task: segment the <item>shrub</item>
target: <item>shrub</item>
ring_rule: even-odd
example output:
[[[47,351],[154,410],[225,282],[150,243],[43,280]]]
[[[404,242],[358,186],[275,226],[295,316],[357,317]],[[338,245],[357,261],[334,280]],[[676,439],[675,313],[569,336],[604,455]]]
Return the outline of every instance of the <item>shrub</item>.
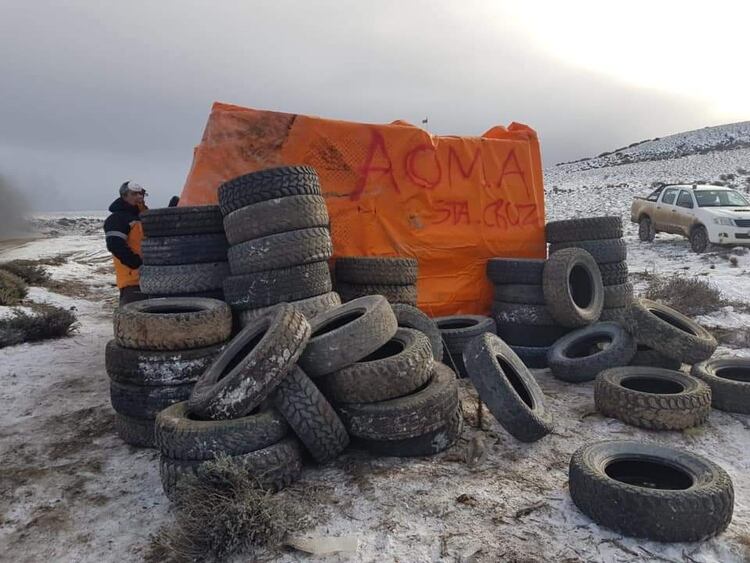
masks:
[[[26,260],[16,260],[0,264],[0,268],[4,270],[12,273],[24,280],[27,284],[34,285],[40,285],[50,279],[50,276],[46,269],[36,261]]]
[[[697,278],[689,278],[678,274],[667,278],[655,276],[650,278],[644,296],[649,299],[662,302],[675,309],[687,315],[699,315],[711,313],[725,306],[733,304],[722,296],[719,290],[709,284],[708,280]]]
[[[8,271],[0,269],[0,305],[16,305],[28,294],[28,288],[24,280],[20,278],[16,275]]]
[[[70,336],[77,327],[77,318],[72,311],[62,308],[49,305],[34,305],[35,311],[30,313],[16,309],[11,317],[0,319],[0,348],[25,342],[31,342]]]

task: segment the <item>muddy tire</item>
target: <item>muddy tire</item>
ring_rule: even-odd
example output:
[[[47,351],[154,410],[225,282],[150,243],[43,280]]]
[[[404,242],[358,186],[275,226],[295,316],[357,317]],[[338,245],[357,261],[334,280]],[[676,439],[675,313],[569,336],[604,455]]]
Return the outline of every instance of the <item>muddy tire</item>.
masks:
[[[392,304],[391,306],[397,320],[398,326],[418,330],[427,336],[430,342],[433,358],[436,361],[442,361],[443,355],[443,346],[441,333],[434,320],[429,317],[416,307],[404,304]]]
[[[622,283],[624,284],[604,286],[604,308],[625,308],[634,300],[633,287],[631,283]]]
[[[638,345],[636,352],[630,363],[631,366],[637,366],[661,368],[671,370],[679,370],[683,364],[679,361],[668,357],[654,350],[642,345]]]
[[[209,346],[223,342],[230,337],[232,320],[231,311],[225,303],[214,299],[176,297],[151,299],[131,303],[117,309],[113,315],[115,343],[120,347],[142,350],[184,350]]]
[[[397,320],[388,302],[381,296],[368,296],[348,303],[320,314],[311,320],[311,337],[300,360],[299,364],[308,376],[317,377],[342,369],[370,355],[381,347],[397,333]]]
[[[723,411],[744,414],[750,414],[750,361],[746,358],[715,358],[693,366],[691,374],[708,384],[712,392],[712,405],[716,408]]]
[[[666,356],[687,364],[694,364],[709,359],[717,347],[717,341],[708,331],[684,315],[665,305],[644,299],[632,301],[625,313],[625,322],[638,343],[650,347]]]
[[[512,284],[541,285],[544,266],[546,260],[542,259],[516,259],[495,258],[488,260],[486,268],[487,276],[495,285]]]
[[[217,290],[221,290],[224,281],[230,274],[228,262],[216,262],[193,264],[152,266],[145,265],[140,268],[140,287],[143,292],[149,295],[161,295],[178,296],[182,294],[201,292]]]
[[[106,371],[111,380],[121,383],[144,386],[178,385],[188,383],[194,383],[213,361],[223,348],[223,344],[187,350],[169,351],[153,351],[124,348],[118,345],[112,340],[107,343],[105,350],[105,361]]]
[[[341,305],[341,301],[339,295],[334,292],[329,292],[323,294],[297,301],[290,301],[288,304],[293,306],[306,317],[309,321],[319,314]],[[240,325],[244,327],[270,312],[274,308],[279,304],[277,304],[257,309],[239,310],[237,315]]]
[[[579,248],[589,252],[597,263],[616,263],[625,261],[627,258],[627,249],[625,241],[619,238],[614,239],[586,240],[551,244],[549,251],[551,257],[555,253],[566,248]]]
[[[123,442],[136,447],[151,448],[155,448],[154,422],[153,418],[144,419],[128,417],[119,413],[115,413],[114,425],[115,431],[118,436]]]
[[[297,301],[331,292],[332,288],[330,274],[326,261],[283,268],[227,277],[223,285],[226,302],[236,309],[255,309],[285,302]]]
[[[544,405],[544,395],[536,381],[522,361],[500,338],[491,334],[484,334],[471,341],[464,350],[463,356],[469,377],[477,390],[480,398],[486,405],[498,422],[514,437],[524,442],[533,442],[547,435],[552,429],[552,420]]]
[[[497,322],[497,333],[505,342],[513,347],[517,346],[532,347],[536,348],[541,347],[549,347],[572,330],[556,325],[538,325]]]
[[[310,334],[310,326],[304,316],[289,305],[280,305],[278,309],[245,328],[231,341],[196,383],[189,400],[188,409],[196,415],[208,419],[225,419],[245,416],[258,406],[292,370],[304,348]]]
[[[604,263],[598,263],[604,286],[616,285],[620,285],[628,282],[629,271],[627,262]]]
[[[536,326],[559,327],[559,323],[553,318],[546,306],[540,305],[519,304],[499,302],[495,301],[492,305],[492,315],[497,327],[501,324],[516,325],[531,325]]]
[[[110,396],[112,408],[118,413],[127,417],[141,419],[154,419],[160,411],[177,402],[185,401],[190,395],[193,385],[189,384],[166,386],[143,386],[131,385],[110,381]]]
[[[558,379],[569,382],[576,383],[593,380],[603,370],[614,367],[625,366],[629,363],[636,351],[636,343],[630,334],[618,323],[602,322],[572,332],[560,339],[551,346],[548,353],[548,365],[554,376]],[[605,348],[601,344],[608,344]]]
[[[224,227],[228,241],[233,245],[246,241],[288,231],[329,226],[329,216],[324,198],[316,195],[302,195],[272,199],[243,207],[232,212],[224,217]]]
[[[308,376],[297,366],[282,381],[271,395],[271,401],[287,421],[294,432],[315,460],[321,464],[336,458],[349,445],[349,437],[343,424],[331,405]]]
[[[158,208],[147,210],[140,215],[145,238],[160,237],[167,237],[216,233],[224,233],[221,213],[218,206],[209,205],[207,206],[193,206]]]
[[[599,319],[604,301],[604,291],[599,268],[591,255],[586,251],[576,248],[566,248],[552,255],[545,265],[543,276],[543,289],[546,305],[551,315],[560,325],[571,328],[589,325]]]
[[[494,300],[499,302],[527,304],[545,305],[545,299],[542,285],[508,284],[503,285],[496,285],[494,289]]]
[[[418,274],[418,263],[416,259],[403,257],[343,257],[337,259],[335,265],[335,277],[337,282],[361,285],[416,285]]]
[[[638,232],[639,236],[639,240],[642,242],[653,242],[655,238],[656,232],[654,225],[652,221],[649,217],[642,217],[639,221],[639,228]]]
[[[549,347],[510,346],[511,348],[522,361],[527,368],[534,369],[543,369],[548,367],[548,362],[547,358]]]
[[[338,405],[337,410],[349,433],[354,437],[375,440],[395,440],[424,435],[445,425],[458,406],[458,389],[454,373],[447,366],[435,363],[432,378],[424,387],[415,393],[391,400],[374,403],[355,403]]]
[[[622,219],[618,216],[602,216],[596,217],[564,220],[547,223],[546,228],[546,240],[550,243],[570,242],[582,240],[617,239],[623,236]]]
[[[603,415],[618,419],[627,424],[643,428],[658,430],[680,430],[700,425],[708,420],[711,407],[711,390],[707,385],[698,379],[677,371],[633,366],[608,369],[598,374],[594,387],[595,406]]]
[[[603,308],[600,317],[600,322],[615,322],[623,325],[627,325],[627,307],[621,307],[617,308]]]
[[[226,238],[221,232],[216,234],[190,235],[166,237],[147,238],[143,240],[142,245],[143,264],[148,266],[171,265],[180,265],[197,263],[226,262],[228,245]]]
[[[692,229],[689,237],[691,248],[695,253],[702,253],[709,247],[709,240],[706,228],[702,225],[698,225]]]
[[[330,234],[326,227],[313,228],[284,232],[246,241],[235,245],[230,248],[227,255],[232,275],[239,275],[290,267],[298,265],[327,261],[331,256],[333,251]]]
[[[224,217],[232,212],[243,207],[270,200],[292,196],[320,196],[321,192],[317,173],[314,168],[307,166],[283,166],[261,170],[240,176],[226,182],[219,186],[218,191],[219,206]]]
[[[478,315],[454,315],[452,316],[438,317],[434,319],[440,331],[446,349],[453,355],[461,356],[466,345],[476,337],[488,332],[494,334],[497,330],[496,324],[492,318]]]
[[[407,395],[414,392],[428,381],[432,373],[433,360],[431,347],[427,336],[420,332],[412,329],[399,328],[394,336],[383,346],[365,358],[320,379],[319,383],[326,396],[338,403],[368,403],[384,401]]]
[[[344,282],[336,282],[336,288],[344,302],[348,302],[361,297],[372,295],[383,295],[389,302],[394,304],[401,303],[413,306],[417,305],[417,289],[415,285],[366,285],[352,284]]]
[[[597,523],[628,536],[644,538],[662,542],[683,542],[700,541],[724,531],[731,521],[734,502],[734,492],[730,476],[717,465],[702,457],[685,451],[654,444],[631,441],[606,441],[584,446],[576,451],[571,460],[569,470],[569,484],[572,500],[581,511]]]

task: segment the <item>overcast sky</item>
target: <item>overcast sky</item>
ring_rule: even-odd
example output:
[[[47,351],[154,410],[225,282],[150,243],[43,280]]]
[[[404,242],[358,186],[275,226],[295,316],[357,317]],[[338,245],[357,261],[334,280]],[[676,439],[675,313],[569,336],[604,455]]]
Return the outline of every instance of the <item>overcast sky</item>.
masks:
[[[149,188],[151,206],[160,206],[181,190],[213,100],[253,107],[367,122],[388,122],[400,118],[417,124],[427,115],[432,133],[476,135],[495,125],[519,121],[533,126],[540,135],[545,164],[588,156],[642,139],[712,125],[750,119],[750,73],[746,64],[749,11],[742,2],[713,1],[710,6],[688,2],[605,2],[590,0],[555,2],[444,1],[213,1],[0,1],[0,174],[9,178],[38,210],[103,209],[114,199],[119,183],[130,178]]]

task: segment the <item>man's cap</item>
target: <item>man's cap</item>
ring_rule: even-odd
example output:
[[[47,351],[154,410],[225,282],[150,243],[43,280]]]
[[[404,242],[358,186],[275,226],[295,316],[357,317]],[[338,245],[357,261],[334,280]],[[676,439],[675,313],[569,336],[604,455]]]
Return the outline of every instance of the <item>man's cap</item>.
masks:
[[[121,185],[119,190],[120,196],[124,196],[128,192],[133,192],[138,193],[142,192],[144,196],[147,195],[146,190],[140,185],[134,182],[130,181],[126,181]]]

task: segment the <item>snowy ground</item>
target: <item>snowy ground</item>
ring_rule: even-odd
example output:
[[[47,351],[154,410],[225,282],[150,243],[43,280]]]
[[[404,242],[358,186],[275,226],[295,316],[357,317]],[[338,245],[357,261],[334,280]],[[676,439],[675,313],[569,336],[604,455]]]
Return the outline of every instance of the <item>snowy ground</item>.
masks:
[[[467,424],[460,442],[447,453],[424,459],[379,459],[353,452],[322,468],[308,467],[289,493],[303,497],[315,524],[309,535],[355,536],[360,544],[356,553],[329,557],[329,561],[701,561],[750,561],[750,417],[713,411],[706,426],[684,432],[651,432],[630,427],[595,413],[591,384],[567,385],[542,370],[536,374],[557,424],[553,434],[533,444],[521,444],[510,437],[485,411],[485,430],[477,429],[475,394],[463,381],[462,395]],[[0,254],[0,260],[68,255],[68,263],[50,268],[55,278],[85,285],[85,292],[71,290],[72,298],[35,288],[30,297],[76,308],[82,324],[74,338],[0,349],[0,559],[10,561],[135,561],[143,559],[150,535],[171,518],[169,505],[160,488],[156,452],[124,446],[114,434],[103,355],[105,343],[111,336],[111,313],[116,297],[102,240],[86,222],[80,235],[72,227],[52,238],[34,240]],[[582,444],[608,438],[634,438],[682,447],[706,455],[726,469],[733,479],[736,497],[734,518],[727,532],[704,543],[668,545],[626,538],[598,526],[576,511],[567,491],[567,467],[571,454]],[[739,255],[737,268],[731,265],[727,251],[695,256],[681,238],[661,235],[654,244],[639,244],[632,227],[627,230],[631,270],[705,275],[731,299],[746,300],[750,297],[750,255]],[[548,213],[551,218],[626,212],[636,186],[602,189],[601,196],[592,197],[578,171],[566,178],[554,170],[549,176]],[[726,309],[700,319],[708,325],[748,326],[746,314]],[[476,466],[466,463],[466,456],[483,444],[488,457]],[[280,561],[299,561],[313,558],[290,550],[278,555]],[[750,351],[722,349],[718,352],[750,355]]]

